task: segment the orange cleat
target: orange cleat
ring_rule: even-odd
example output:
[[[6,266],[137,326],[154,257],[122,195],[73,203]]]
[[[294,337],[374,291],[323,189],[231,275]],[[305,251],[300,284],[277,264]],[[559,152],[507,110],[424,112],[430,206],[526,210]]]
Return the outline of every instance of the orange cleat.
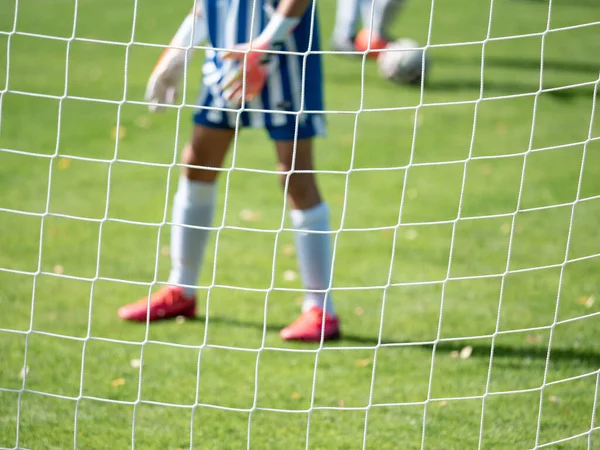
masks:
[[[144,322],[147,320],[152,321],[171,318],[179,316],[191,317],[195,317],[196,301],[195,296],[185,298],[183,288],[171,286],[166,286],[161,289],[152,295],[149,302],[147,297],[136,302],[122,307],[118,311],[119,317],[126,320]]]
[[[334,317],[329,314],[325,315],[324,325],[323,318],[324,313],[322,309],[314,307],[308,311],[304,313],[293,323],[281,331],[280,335],[283,340],[294,340],[316,342],[320,342],[322,333],[324,340],[330,340],[340,338],[340,328],[338,318]]]
[[[376,59],[380,53],[379,50],[385,49],[388,44],[387,40],[379,36],[374,32],[370,33],[370,29],[362,29],[357,35],[354,42],[356,50],[360,52],[364,52],[369,51],[367,55],[369,58]],[[371,41],[369,46],[369,36],[371,33]]]

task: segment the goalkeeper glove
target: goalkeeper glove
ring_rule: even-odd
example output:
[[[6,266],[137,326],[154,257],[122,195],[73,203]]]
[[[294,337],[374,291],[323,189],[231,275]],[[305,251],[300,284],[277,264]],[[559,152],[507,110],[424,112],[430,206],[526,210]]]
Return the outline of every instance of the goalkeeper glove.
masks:
[[[146,87],[145,100],[150,103],[149,108],[150,112],[163,112],[165,104],[174,104],[178,97],[178,86],[185,70],[186,54],[189,62],[193,53],[193,47],[206,40],[208,31],[204,16],[199,5],[184,20],[173,38],[159,59],[150,77]]]
[[[266,82],[270,68],[270,56],[266,51],[281,48],[284,42],[293,31],[300,21],[300,17],[287,17],[274,12],[269,22],[261,34],[251,42],[238,45],[222,57],[226,60],[238,61],[223,78],[221,86],[225,100],[232,104],[240,105],[243,99],[251,100],[260,94]]]

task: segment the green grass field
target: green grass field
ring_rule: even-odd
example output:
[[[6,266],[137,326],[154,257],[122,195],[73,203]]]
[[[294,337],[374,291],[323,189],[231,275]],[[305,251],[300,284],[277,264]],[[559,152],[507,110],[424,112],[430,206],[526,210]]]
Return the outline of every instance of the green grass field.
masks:
[[[290,231],[272,232],[280,227],[283,198],[273,172],[275,156],[263,131],[245,131],[222,179],[218,222],[224,225],[209,249],[201,279],[199,319],[139,325],[120,322],[116,308],[145,295],[167,277],[170,205],[178,171],[178,153],[189,134],[202,57],[198,54],[188,74],[187,97],[190,107],[156,116],[140,105],[147,79],[161,49],[127,42],[166,44],[191,5],[190,1],[90,0],[75,2],[71,0],[18,0],[0,0],[0,447],[37,449],[174,448],[257,449],[524,449],[569,438],[553,448],[600,448],[597,417],[600,311],[600,112],[592,113],[600,66],[600,26],[568,27],[600,21],[600,4],[591,0],[554,0],[549,23],[547,1],[495,0],[491,20],[489,0],[435,1],[429,43],[459,45],[431,48],[431,81],[425,90],[397,87],[379,78],[375,63],[352,59],[325,54],[327,110],[347,112],[328,115],[329,137],[318,142],[319,182],[331,207],[335,241],[335,295],[345,337],[324,346],[282,343],[277,332],[299,314],[300,281],[284,275],[296,268]],[[396,34],[427,42],[432,2],[412,0],[396,25]],[[319,0],[325,45],[332,27],[335,0]],[[470,345],[470,358],[456,355]]]

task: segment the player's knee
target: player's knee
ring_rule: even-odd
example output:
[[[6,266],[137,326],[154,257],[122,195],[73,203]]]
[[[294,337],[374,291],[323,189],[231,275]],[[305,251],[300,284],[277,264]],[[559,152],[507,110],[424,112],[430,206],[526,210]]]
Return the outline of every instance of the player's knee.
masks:
[[[219,174],[218,170],[211,169],[210,162],[209,160],[190,144],[186,146],[182,154],[182,170],[184,175],[189,179],[197,181],[210,182],[215,182]]]
[[[224,158],[234,134],[233,130],[223,129],[216,129],[197,125],[194,129],[191,141],[184,150],[182,157],[183,169],[184,175],[193,180],[208,182],[214,182],[218,176],[223,163]]]
[[[291,202],[291,206],[296,209],[307,209],[316,205],[320,202],[320,197],[313,172],[301,172],[292,171],[291,164],[279,163],[278,168],[281,186],[286,192]]]

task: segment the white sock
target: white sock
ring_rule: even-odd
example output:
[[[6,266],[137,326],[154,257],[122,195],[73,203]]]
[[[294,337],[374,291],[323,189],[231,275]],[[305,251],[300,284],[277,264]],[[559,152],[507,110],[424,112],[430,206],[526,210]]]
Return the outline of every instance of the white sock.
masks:
[[[351,40],[355,34],[357,25],[359,8],[359,2],[362,0],[337,0],[337,5],[333,35],[336,40],[340,42]]]
[[[308,311],[314,306],[324,309],[326,303],[326,312],[335,317],[332,295],[324,292],[310,292],[314,290],[327,290],[330,284],[332,259],[331,252],[331,240],[329,234],[321,233],[310,233],[310,231],[329,231],[329,211],[326,203],[321,203],[309,210],[291,210],[290,214],[293,226],[296,230],[295,239],[297,257],[300,273],[306,292],[302,307],[302,311]]]
[[[360,15],[362,26],[362,28],[367,29],[371,29],[371,17],[372,5],[373,1],[377,2],[379,0],[360,0]],[[377,14],[377,5],[375,5],[373,12],[374,18]],[[372,20],[375,21],[375,19]]]
[[[389,27],[396,18],[400,11],[404,3],[404,0],[374,0],[373,21],[372,31],[382,38],[389,38]],[[366,19],[364,16],[362,21],[366,20],[366,24],[365,27],[368,28],[370,23],[370,4]]]
[[[195,294],[195,289],[205,249],[209,234],[211,230],[185,227],[180,225],[189,225],[199,227],[210,227],[213,220],[216,188],[216,184],[190,180],[181,174],[178,185],[178,189],[175,195],[173,207],[170,251],[172,267],[169,278],[169,284],[182,286],[187,297]]]

